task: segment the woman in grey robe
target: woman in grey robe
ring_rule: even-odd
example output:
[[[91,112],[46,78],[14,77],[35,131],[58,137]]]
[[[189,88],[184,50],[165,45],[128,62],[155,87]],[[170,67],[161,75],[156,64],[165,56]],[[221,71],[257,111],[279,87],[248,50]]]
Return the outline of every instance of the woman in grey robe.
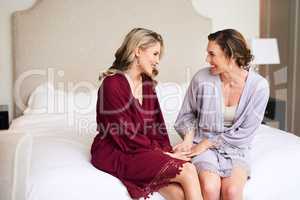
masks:
[[[204,199],[218,199],[222,196],[222,200],[242,199],[243,189],[246,182],[250,175],[250,157],[251,143],[255,135],[255,131],[260,125],[263,118],[269,95],[269,89],[268,82],[251,68],[249,64],[253,57],[246,43],[244,37],[237,31],[230,28],[210,34],[208,37],[207,56],[206,61],[210,64],[210,68],[205,68],[196,73],[190,84],[180,111],[175,124],[175,129],[184,138],[183,142],[174,147],[174,151],[179,151],[184,152],[193,159],[192,160],[198,171],[202,194]]]

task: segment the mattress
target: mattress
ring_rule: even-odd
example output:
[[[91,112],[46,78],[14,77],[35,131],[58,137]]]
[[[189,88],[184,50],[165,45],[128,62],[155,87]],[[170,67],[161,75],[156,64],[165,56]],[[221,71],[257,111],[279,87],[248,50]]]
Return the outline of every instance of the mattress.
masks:
[[[44,114],[42,115],[26,115],[14,120],[11,126],[11,130],[18,131],[26,131],[26,133],[32,135],[32,152],[30,156],[30,163],[29,176],[27,177],[26,194],[26,200],[52,200],[87,199],[91,200],[108,199],[130,199],[126,189],[118,179],[93,167],[90,163],[90,147],[96,132],[93,117],[89,116],[73,118],[74,124],[70,126],[69,119],[66,115],[54,115]],[[263,125],[261,125],[257,131],[252,147],[252,177],[246,184],[244,195],[244,200],[274,200],[299,199],[300,195],[300,191],[298,188],[300,181],[300,139],[293,134]],[[79,127],[80,120],[86,120],[90,122],[82,131]],[[157,192],[150,199],[163,199]],[[174,133],[169,136],[174,137]]]

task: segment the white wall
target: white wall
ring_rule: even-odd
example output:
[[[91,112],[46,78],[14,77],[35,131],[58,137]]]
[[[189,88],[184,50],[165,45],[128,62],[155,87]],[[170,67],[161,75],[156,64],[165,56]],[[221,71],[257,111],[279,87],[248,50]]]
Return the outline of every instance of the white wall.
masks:
[[[10,120],[12,119],[12,115],[13,107],[12,109],[13,101],[13,86],[12,79],[13,73],[12,68],[13,70],[12,63],[12,44],[11,19],[11,15],[14,11],[19,10],[25,9],[31,6],[35,0],[0,0],[0,105],[9,105],[9,112]]]
[[[259,37],[259,0],[191,0],[194,6],[198,13],[202,14],[204,16],[212,19],[213,31],[215,31],[227,28],[233,28],[238,30],[248,39],[254,37]]]
[[[197,12],[202,15],[212,19],[213,23],[213,31],[214,31],[226,28],[234,28],[240,31],[246,38],[259,37],[259,0],[191,0]],[[11,14],[15,11],[25,9],[31,6],[36,0],[0,0],[0,104],[8,104],[10,108],[10,120],[12,116],[12,103],[13,95],[12,72],[11,37]]]

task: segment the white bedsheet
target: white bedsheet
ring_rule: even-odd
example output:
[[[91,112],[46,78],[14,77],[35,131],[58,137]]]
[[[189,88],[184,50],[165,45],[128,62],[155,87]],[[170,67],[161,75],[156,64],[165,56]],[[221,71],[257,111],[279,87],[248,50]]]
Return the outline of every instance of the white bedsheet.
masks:
[[[33,135],[33,142],[31,160],[30,175],[28,179],[27,192],[27,200],[52,200],[87,199],[91,200],[108,199],[129,199],[126,189],[119,180],[109,175],[94,168],[90,163],[90,155],[89,151],[92,140],[96,132],[92,128],[78,131],[77,125],[70,126],[66,125],[66,117],[49,115],[39,116],[24,116],[14,121],[10,129],[17,130],[25,130]],[[300,191],[298,188],[300,184],[300,139],[294,135],[266,126],[262,125],[257,131],[257,135],[253,144],[252,155],[252,178],[247,182],[244,193],[244,200],[295,200],[300,198]],[[162,197],[157,193],[150,199],[162,199]]]
[[[68,116],[59,114],[53,115],[42,114],[44,115],[25,115],[13,121],[10,129],[16,131],[25,131],[33,136],[31,160],[27,187],[26,200],[80,200],[87,199],[91,200],[108,199],[120,199],[125,200],[130,199],[126,189],[118,179],[93,167],[90,162],[90,147],[96,132],[93,120],[90,116],[79,116],[71,119],[75,122],[70,125]],[[80,125],[81,121],[87,119],[92,121],[89,125],[84,127]],[[151,200],[156,200],[163,199],[157,192],[151,196]]]
[[[300,184],[300,138],[292,134],[273,128],[263,125],[260,126],[254,141],[252,151],[252,178],[247,183],[245,190],[245,199],[248,200],[296,200],[300,199],[300,192],[299,188]]]
[[[64,200],[70,199],[77,200],[82,200],[87,199],[91,200],[108,199],[129,199],[125,186],[124,188],[119,180],[105,173],[98,170],[91,165],[90,162],[89,146],[84,145],[70,140],[50,136],[36,138],[33,143],[33,150],[31,170],[29,181],[27,197],[28,200],[53,200],[57,199]]]

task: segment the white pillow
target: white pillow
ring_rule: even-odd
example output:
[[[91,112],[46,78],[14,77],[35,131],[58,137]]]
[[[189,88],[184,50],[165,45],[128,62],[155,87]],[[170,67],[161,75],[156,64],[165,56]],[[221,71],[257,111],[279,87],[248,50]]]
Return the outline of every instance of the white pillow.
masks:
[[[45,82],[38,86],[31,94],[28,101],[28,105],[23,114],[49,114],[56,113],[60,114],[74,112],[82,114],[95,114],[96,109],[97,93],[97,89],[91,89],[87,92],[66,92],[59,89],[55,89],[51,83]],[[187,88],[187,84],[180,84],[169,82],[164,83],[158,83],[156,88],[157,94],[159,101],[165,120],[166,124],[174,124],[175,120],[180,108]]]
[[[53,99],[50,97],[54,95],[53,94],[54,89],[52,84],[46,82],[36,87],[32,93],[30,94],[27,107],[24,111],[23,114],[40,114],[47,113],[48,111],[48,104],[50,104],[50,100],[48,103],[48,99]]]
[[[67,99],[68,105],[67,103],[68,108],[68,112],[75,112],[81,114],[89,114],[96,115],[96,111],[97,95],[97,91],[98,90],[94,89],[88,92],[79,92],[75,93],[71,92],[67,93]]]
[[[55,89],[53,85],[47,82],[38,86],[31,94],[29,98],[27,107],[24,112],[24,114],[60,114],[71,113],[88,114],[95,115],[96,113],[97,90],[95,88],[91,89],[87,92],[66,92],[60,89]]]
[[[182,104],[187,88],[188,85],[186,83],[182,84],[168,82],[166,83],[158,83],[156,90],[158,98],[163,115],[164,119],[167,129],[171,145],[174,145],[180,142],[181,140],[180,136],[177,133],[174,128],[174,124]]]
[[[161,109],[163,113],[163,115],[165,119],[166,124],[171,124],[173,125],[175,121],[182,104],[186,92],[187,86],[187,84],[180,84],[169,82],[165,82],[167,83],[158,83],[156,90]]]

